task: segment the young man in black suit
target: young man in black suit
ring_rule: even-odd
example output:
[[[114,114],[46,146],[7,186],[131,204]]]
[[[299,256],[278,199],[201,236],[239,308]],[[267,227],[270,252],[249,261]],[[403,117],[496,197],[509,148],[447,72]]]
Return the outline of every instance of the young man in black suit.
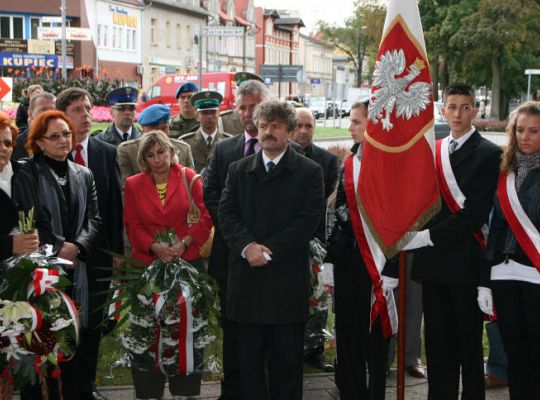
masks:
[[[241,383],[241,399],[279,400],[286,399],[302,400],[303,347],[305,322],[308,316],[309,282],[309,242],[316,233],[324,205],[324,189],[322,169],[318,164],[297,154],[289,145],[296,123],[295,109],[286,102],[271,101],[259,105],[255,110],[254,118],[262,151],[231,164],[219,207],[219,215],[222,233],[230,249],[226,317],[235,322],[239,343],[238,349]]]
[[[437,144],[437,168],[443,201],[441,211],[430,221],[425,230],[417,233],[405,249],[415,249],[412,278],[422,284],[426,351],[430,400],[457,400],[461,369],[463,390],[462,399],[484,400],[484,374],[482,340],[483,324],[482,315],[477,303],[477,288],[480,276],[483,249],[482,228],[487,221],[496,187],[501,153],[500,148],[482,137],[471,124],[477,113],[474,91],[469,85],[455,84],[445,89],[443,114],[451,127],[451,135]]]
[[[314,144],[313,139],[316,122],[313,113],[307,108],[296,108],[297,122],[297,126],[294,132],[293,137],[294,142],[300,146],[299,152],[303,155],[319,164],[323,169],[325,193],[325,201],[331,195],[335,188],[338,174],[338,159],[336,155]],[[324,356],[324,335],[323,331],[326,327],[328,309],[321,310],[315,309],[307,321],[304,348],[304,357],[307,363],[314,367],[326,372],[332,372],[334,369],[333,365],[326,363]],[[326,239],[326,228],[325,219],[322,217],[316,237],[325,243]]]
[[[90,94],[83,89],[74,87],[65,90],[58,95],[56,102],[56,108],[62,111],[69,117],[76,129],[75,138],[77,144],[71,155],[74,161],[89,168],[92,172],[95,180],[98,198],[99,211],[102,219],[102,226],[95,245],[95,249],[87,256],[87,263],[90,309],[88,327],[83,333],[81,344],[81,375],[82,379],[81,392],[81,399],[100,400],[106,398],[97,391],[94,381],[96,376],[101,329],[96,329],[102,319],[102,313],[98,312],[92,313],[93,309],[103,303],[106,299],[104,295],[96,296],[92,294],[107,288],[107,283],[96,279],[107,277],[108,273],[94,268],[112,266],[113,260],[117,265],[121,261],[114,259],[100,250],[105,249],[121,254],[123,250],[123,232],[121,182],[119,166],[117,161],[116,148],[112,145],[88,135],[92,121],[92,102]]]
[[[248,155],[260,151],[260,146],[257,142],[257,128],[253,120],[253,113],[256,106],[270,98],[270,93],[264,84],[255,80],[246,80],[239,85],[236,94],[236,102],[238,111],[244,127],[244,134],[221,140],[216,143],[205,174],[204,183],[204,202],[212,217],[215,231],[209,266],[209,274],[217,280],[220,289],[219,293],[222,317],[223,341],[223,366],[224,376],[221,389],[221,400],[230,400],[237,399],[240,381],[238,364],[236,360],[236,344],[235,323],[226,319],[226,306],[225,301],[227,290],[227,282],[229,249],[221,233],[221,225],[218,213],[218,206],[227,176],[228,168],[230,164]]]

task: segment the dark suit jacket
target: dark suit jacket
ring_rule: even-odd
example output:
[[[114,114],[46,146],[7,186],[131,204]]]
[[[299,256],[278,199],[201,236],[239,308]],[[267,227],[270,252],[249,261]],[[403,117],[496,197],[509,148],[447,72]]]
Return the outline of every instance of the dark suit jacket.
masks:
[[[12,250],[13,242],[10,233],[12,229],[18,226],[18,211],[14,202],[7,194],[7,193],[0,189],[0,261],[8,258],[13,255]],[[12,166],[14,174],[12,180],[12,184],[20,166],[18,163],[12,161]]]
[[[450,155],[450,162],[459,187],[467,199],[463,209],[453,215],[443,200],[441,210],[427,225],[434,246],[421,248],[415,251],[414,263],[411,275],[414,280],[423,283],[473,284],[478,282],[482,266],[482,250],[473,235],[487,222],[492,205],[498,177],[501,149],[481,136],[478,132],[474,132],[472,136],[457,150]]]
[[[108,127],[106,131],[92,133],[95,137],[116,147],[123,142],[123,138],[119,134],[115,127],[114,123],[111,123]],[[129,139],[135,139],[142,136],[142,132],[134,125],[132,125],[132,130],[131,135]]]
[[[95,250],[88,257],[89,288],[102,285],[96,283],[95,279],[108,274],[90,267],[102,267],[111,265],[111,257],[96,249],[108,249],[120,254],[123,254],[123,232],[121,180],[116,148],[109,144],[90,136],[88,144],[88,167],[93,173],[96,186],[99,207],[102,223],[98,237],[95,243]]]
[[[244,157],[244,134],[233,137],[216,142],[213,152],[208,165],[204,179],[204,202],[212,218],[215,229],[214,237],[209,265],[209,274],[219,281],[221,285],[226,283],[228,267],[228,260],[229,250],[222,236],[218,215],[218,206],[225,183],[229,165],[233,162],[239,160]]]
[[[267,173],[263,164],[261,153],[239,160],[230,166],[226,185],[221,198],[218,211],[222,233],[230,249],[226,317],[234,321],[244,323],[292,323],[306,321],[308,314],[308,300],[310,291],[309,244],[318,226],[324,201],[322,168],[312,161],[299,155],[289,147],[281,160],[271,173]],[[263,244],[272,251],[272,260],[263,267],[251,268],[245,259],[241,257],[242,250],[252,242]]]
[[[22,158],[28,157],[28,154],[25,148],[26,143],[27,143],[29,131],[28,128],[24,128],[26,129],[20,131],[15,141],[15,144],[11,158],[13,160],[19,160]]]

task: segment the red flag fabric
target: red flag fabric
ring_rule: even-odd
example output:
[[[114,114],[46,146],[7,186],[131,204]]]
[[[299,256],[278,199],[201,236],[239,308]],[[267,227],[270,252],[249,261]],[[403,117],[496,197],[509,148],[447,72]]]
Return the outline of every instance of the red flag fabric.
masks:
[[[371,234],[387,257],[395,255],[410,239],[409,231],[417,231],[440,210],[440,200],[436,177],[433,120],[433,104],[432,85],[419,12],[416,0],[390,0],[374,72],[368,115],[369,120],[366,131],[362,154],[362,164],[359,181],[360,210]]]

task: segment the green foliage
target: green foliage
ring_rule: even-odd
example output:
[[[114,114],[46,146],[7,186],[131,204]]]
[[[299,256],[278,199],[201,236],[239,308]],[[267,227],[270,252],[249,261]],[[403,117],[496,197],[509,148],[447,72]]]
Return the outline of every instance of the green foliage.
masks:
[[[13,93],[14,101],[20,102],[24,100],[23,90],[29,86],[35,84],[39,84],[47,91],[55,95],[70,87],[79,87],[88,91],[93,99],[94,105],[107,105],[105,101],[106,94],[113,89],[122,86],[122,82],[119,80],[103,80],[81,79],[83,78],[65,81],[61,79],[44,78],[40,77],[36,77],[29,80],[22,78],[15,78],[13,88]]]
[[[357,71],[356,85],[360,87],[364,78],[370,78],[374,64],[370,63],[370,71],[363,71],[363,64],[365,59],[369,56],[370,60],[374,60],[381,37],[386,12],[384,7],[377,0],[355,0],[355,10],[352,16],[345,20],[345,26],[341,26],[334,24],[331,25],[323,21],[318,22],[319,30],[324,34],[324,39],[328,41],[347,55]]]

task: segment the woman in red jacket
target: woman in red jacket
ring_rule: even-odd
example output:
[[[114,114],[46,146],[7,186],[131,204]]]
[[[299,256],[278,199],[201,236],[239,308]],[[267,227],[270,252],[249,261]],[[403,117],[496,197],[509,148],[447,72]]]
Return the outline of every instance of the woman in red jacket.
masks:
[[[211,218],[203,202],[202,184],[193,170],[177,163],[174,149],[167,135],[160,131],[152,131],[144,134],[139,146],[138,159],[142,173],[129,177],[126,182],[125,191],[124,223],[129,240],[133,247],[131,257],[145,264],[149,264],[158,258],[164,262],[171,262],[181,257],[198,269],[202,268],[202,261],[199,250],[209,237],[212,225]],[[166,376],[155,372],[150,367],[148,371],[132,369],[136,386],[136,394],[138,398],[162,398]],[[169,377],[169,389],[174,396],[194,396],[199,394],[201,377],[199,373],[190,375]],[[172,228],[178,238],[177,243],[171,246],[156,241],[156,233]],[[190,207],[190,190],[194,205],[201,211],[198,220],[188,219]]]

